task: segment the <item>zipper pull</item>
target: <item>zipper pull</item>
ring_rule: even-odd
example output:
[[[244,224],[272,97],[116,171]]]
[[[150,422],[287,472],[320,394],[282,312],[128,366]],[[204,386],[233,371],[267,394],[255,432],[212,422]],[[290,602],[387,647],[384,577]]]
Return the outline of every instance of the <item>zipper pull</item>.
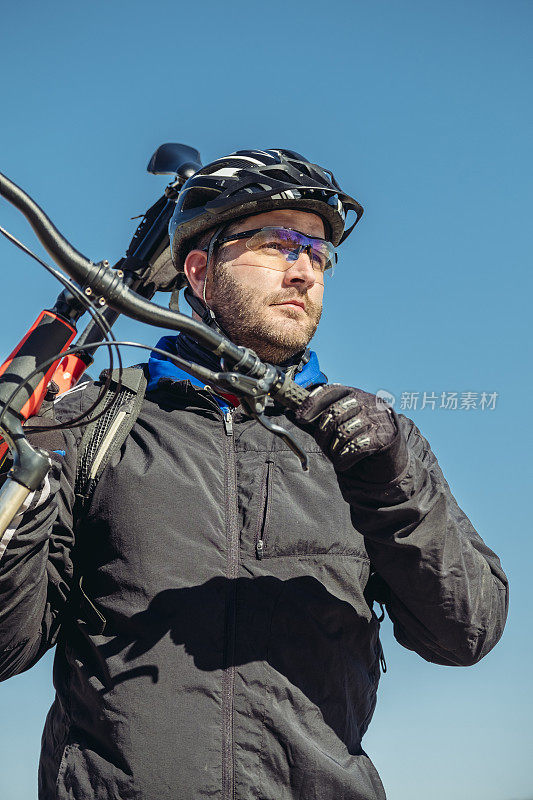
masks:
[[[378,638],[379,646],[379,660],[382,671],[384,675],[387,671],[387,666],[386,662],[383,648],[380,640]]]
[[[257,543],[256,544],[256,554],[258,559],[262,559],[263,557],[264,546],[264,542],[262,539],[258,539]]]
[[[387,666],[383,650],[381,650],[380,659],[380,665],[383,673],[384,675],[387,671]]]
[[[232,436],[233,432],[232,413],[230,409],[224,412],[223,417],[225,431],[227,435]]]

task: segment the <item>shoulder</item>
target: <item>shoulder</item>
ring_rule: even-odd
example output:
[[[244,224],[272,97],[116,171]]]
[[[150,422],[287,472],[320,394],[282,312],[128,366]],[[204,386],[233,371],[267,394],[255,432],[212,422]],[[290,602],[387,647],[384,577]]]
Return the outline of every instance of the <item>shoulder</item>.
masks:
[[[105,405],[122,395],[144,395],[146,388],[146,364],[140,364],[111,372],[104,370],[97,381],[86,379],[82,381],[67,392],[63,394],[53,402],[53,417],[60,422],[67,422],[82,414],[89,412],[91,418],[100,413],[104,409]],[[96,404],[93,414],[90,408]]]
[[[439,480],[446,486],[448,485],[446,480],[439,465],[438,460],[431,447],[429,442],[412,420],[402,414],[398,414],[397,418],[400,429],[406,438],[408,446],[411,451],[430,473],[437,476]]]
[[[409,448],[419,457],[423,460],[430,454],[434,458],[429,442],[424,436],[414,422],[409,418],[402,414],[397,414],[396,417],[400,430],[406,438]]]
[[[98,397],[98,386],[88,378],[53,401],[45,402],[37,415],[28,419],[24,426],[28,439],[33,446],[40,447],[51,452],[58,452],[71,449],[73,445],[77,444],[82,434],[82,427],[69,428],[68,423],[73,422],[86,412]],[[57,425],[65,425],[65,428],[58,428]]]
[[[102,387],[90,378],[82,381],[71,389],[60,396],[52,402],[50,414],[57,422],[67,422],[87,410],[91,404],[97,400],[100,391]],[[44,414],[48,416],[48,409]]]

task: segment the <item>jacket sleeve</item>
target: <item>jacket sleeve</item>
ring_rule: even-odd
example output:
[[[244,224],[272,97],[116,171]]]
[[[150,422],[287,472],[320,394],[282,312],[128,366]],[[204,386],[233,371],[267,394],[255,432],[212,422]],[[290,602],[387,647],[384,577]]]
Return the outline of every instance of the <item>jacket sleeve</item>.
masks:
[[[408,449],[408,465],[398,477],[387,483],[370,483],[355,479],[353,469],[339,475],[339,483],[345,499],[350,503],[353,524],[365,536],[367,550],[383,591],[381,597],[394,624],[394,635],[399,642],[429,661],[445,665],[469,665],[477,662],[496,644],[503,632],[508,606],[507,580],[496,555],[487,547],[455,500],[428,443],[412,421],[401,415],[398,419],[399,435],[405,437]]]
[[[0,541],[0,681],[29,668],[56,642],[67,600],[72,589],[73,575],[72,551],[74,543],[73,523],[74,483],[76,464],[76,441],[72,431],[46,432],[29,437],[33,443],[49,451],[52,461],[52,466],[41,489],[31,494]]]

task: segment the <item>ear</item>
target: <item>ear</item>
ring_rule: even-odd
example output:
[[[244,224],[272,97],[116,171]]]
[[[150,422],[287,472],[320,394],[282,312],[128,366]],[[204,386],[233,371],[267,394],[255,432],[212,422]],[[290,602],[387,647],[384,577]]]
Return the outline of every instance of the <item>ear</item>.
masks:
[[[205,251],[196,249],[189,252],[185,259],[183,268],[184,272],[193,291],[201,299],[203,295],[204,282],[206,278],[207,258],[207,254]]]

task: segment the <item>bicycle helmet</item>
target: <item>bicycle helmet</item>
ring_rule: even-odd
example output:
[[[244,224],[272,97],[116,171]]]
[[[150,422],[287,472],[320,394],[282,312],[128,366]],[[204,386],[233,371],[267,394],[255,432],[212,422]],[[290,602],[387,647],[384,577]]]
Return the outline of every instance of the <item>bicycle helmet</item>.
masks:
[[[315,213],[323,219],[327,237],[336,247],[347,238],[361,217],[364,209],[356,200],[343,192],[330,171],[308,161],[302,155],[289,150],[272,149],[268,150],[241,150],[216,160],[200,169],[183,184],[169,226],[169,234],[173,264],[181,273],[188,242],[210,229],[255,214],[283,208],[297,208]],[[346,216],[351,209],[357,216],[351,227],[345,230]]]

